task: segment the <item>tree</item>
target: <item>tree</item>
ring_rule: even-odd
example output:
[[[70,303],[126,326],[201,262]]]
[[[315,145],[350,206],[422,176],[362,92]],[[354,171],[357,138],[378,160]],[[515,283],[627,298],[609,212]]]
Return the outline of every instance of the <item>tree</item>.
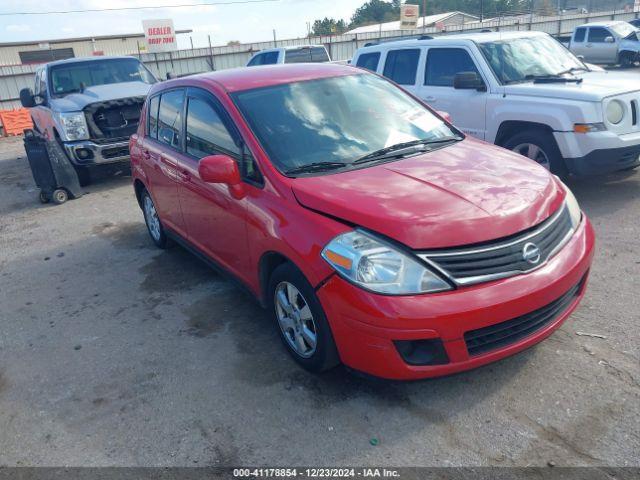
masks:
[[[382,0],[369,0],[357,9],[352,16],[349,29],[368,24],[380,23],[397,20],[399,16],[398,8],[400,3],[396,2],[389,2]]]
[[[227,46],[236,46],[241,45],[240,41],[234,40],[227,42]]]
[[[312,35],[318,36],[323,35],[339,34],[343,33],[347,30],[347,26],[344,20],[337,20],[330,18],[325,17],[324,19],[320,20],[315,20],[312,26]]]

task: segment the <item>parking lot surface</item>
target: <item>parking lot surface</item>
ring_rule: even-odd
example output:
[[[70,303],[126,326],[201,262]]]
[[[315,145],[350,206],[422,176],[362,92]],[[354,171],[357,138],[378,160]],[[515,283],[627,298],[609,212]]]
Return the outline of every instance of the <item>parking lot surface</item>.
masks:
[[[128,178],[114,178],[87,187],[88,195],[60,206],[39,204],[20,138],[0,139],[0,465],[65,466],[412,465],[438,466],[461,465],[640,465],[640,171],[570,182],[583,208],[592,219],[598,236],[597,251],[585,300],[558,332],[533,349],[484,368],[446,378],[409,383],[371,380],[340,368],[319,376],[304,372],[288,357],[268,316],[249,296],[180,248],[158,251],[149,239]]]

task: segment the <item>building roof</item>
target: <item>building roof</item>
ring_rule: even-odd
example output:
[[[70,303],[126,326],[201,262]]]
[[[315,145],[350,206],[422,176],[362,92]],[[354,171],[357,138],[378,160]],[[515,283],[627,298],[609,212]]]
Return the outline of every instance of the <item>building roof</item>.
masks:
[[[391,31],[400,30],[400,20],[397,21],[389,22],[358,27],[344,33],[348,34],[375,33],[381,31]],[[476,19],[479,17],[458,11],[452,11],[438,14],[420,17],[418,20],[418,28],[435,24],[446,20],[457,15],[462,15]]]
[[[37,45],[44,43],[53,44],[97,40],[104,40],[128,38],[144,38],[144,33],[131,33],[129,34],[106,35],[98,36],[93,36],[69,38],[65,38],[46,40],[38,40],[14,42],[0,43],[0,48],[3,47],[22,46]],[[184,30],[176,30],[175,33],[178,34],[193,33],[192,29],[188,29]]]

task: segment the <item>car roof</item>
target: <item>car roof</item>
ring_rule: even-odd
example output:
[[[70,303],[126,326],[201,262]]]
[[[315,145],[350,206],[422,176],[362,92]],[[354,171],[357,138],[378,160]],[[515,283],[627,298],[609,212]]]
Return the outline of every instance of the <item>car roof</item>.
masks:
[[[359,74],[367,74],[364,70],[350,66],[330,63],[298,63],[296,64],[279,64],[251,67],[243,67],[199,74],[162,82],[153,87],[152,93],[179,86],[198,86],[205,87],[209,85],[216,84],[230,93],[239,91],[309,80]]]
[[[605,27],[618,24],[624,24],[629,22],[623,21],[607,21],[605,22],[592,22],[581,25],[579,27],[593,27],[597,26],[600,27]]]
[[[480,32],[443,35],[425,39],[415,39],[394,41],[371,45],[363,48],[360,50],[374,50],[380,48],[387,48],[425,46],[449,44],[458,42],[461,43],[469,42],[480,43],[521,38],[528,38],[549,35],[543,32],[533,31],[510,31],[508,32]]]
[[[262,53],[269,52],[280,51],[285,50],[285,51],[289,50],[293,50],[303,48],[325,48],[324,45],[320,45],[304,44],[305,45],[300,45],[288,46],[273,48],[265,49],[258,51],[255,55]]]
[[[65,64],[78,63],[84,63],[100,61],[108,60],[121,59],[136,59],[136,57],[128,56],[98,56],[92,57],[72,58],[50,62],[47,63],[46,66],[53,66]]]

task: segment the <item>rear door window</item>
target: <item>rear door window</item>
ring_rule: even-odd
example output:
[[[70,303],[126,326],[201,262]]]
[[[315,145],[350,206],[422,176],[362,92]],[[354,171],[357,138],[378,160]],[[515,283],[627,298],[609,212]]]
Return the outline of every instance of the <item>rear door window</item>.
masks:
[[[264,54],[263,63],[261,63],[265,65],[276,64],[278,61],[279,52],[277,51],[273,51],[275,52],[268,52]]]
[[[480,75],[474,62],[467,51],[461,48],[430,48],[428,51],[425,73],[425,85],[453,87],[453,81],[455,74],[463,72],[474,72]]]
[[[581,28],[577,28],[575,32],[573,41],[576,42],[583,42],[585,38],[586,30],[586,28],[582,27]]]
[[[380,57],[380,52],[373,52],[371,53],[366,53],[359,56],[357,61],[356,66],[375,72],[377,70]]]
[[[158,139],[159,141],[179,150],[181,149],[182,121],[182,113],[184,102],[184,91],[180,89],[169,91],[161,95],[158,118]]]
[[[613,36],[606,28],[600,27],[590,27],[588,35],[588,42],[595,43],[604,43],[606,37]]]
[[[160,96],[156,95],[149,100],[148,113],[148,136],[157,139],[158,125],[158,112],[160,100]]]
[[[415,85],[419,56],[420,58],[420,49],[403,49],[401,50],[390,50],[387,54],[383,75],[401,85]]]

